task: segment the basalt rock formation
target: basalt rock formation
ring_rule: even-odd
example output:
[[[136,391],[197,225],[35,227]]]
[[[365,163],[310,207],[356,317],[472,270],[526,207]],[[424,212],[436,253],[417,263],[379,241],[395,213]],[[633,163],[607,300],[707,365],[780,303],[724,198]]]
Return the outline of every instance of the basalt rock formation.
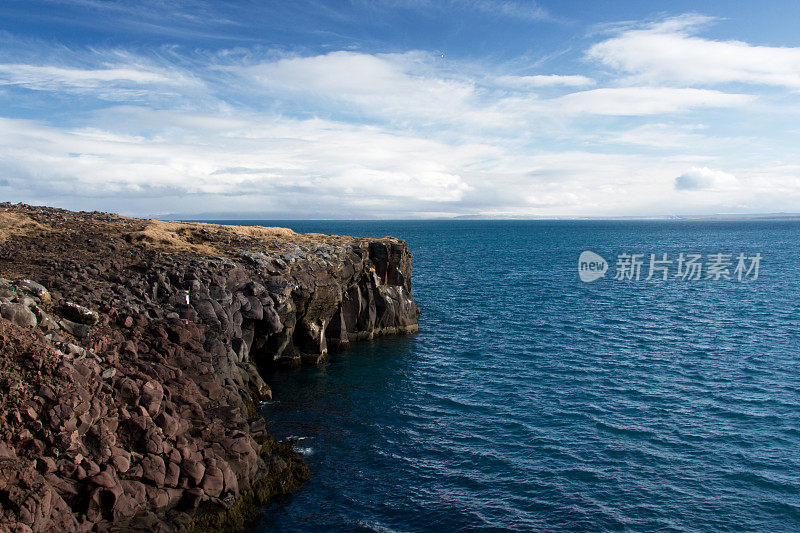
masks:
[[[78,213],[48,208],[0,203],[0,531],[237,530],[257,516],[261,505],[276,495],[291,491],[308,477],[308,470],[290,445],[272,440],[256,406],[272,396],[258,369],[275,365],[317,364],[326,360],[328,349],[373,336],[416,331],[419,311],[410,291],[412,258],[404,242],[391,238],[370,239],[295,233],[286,229],[140,220],[102,213]]]

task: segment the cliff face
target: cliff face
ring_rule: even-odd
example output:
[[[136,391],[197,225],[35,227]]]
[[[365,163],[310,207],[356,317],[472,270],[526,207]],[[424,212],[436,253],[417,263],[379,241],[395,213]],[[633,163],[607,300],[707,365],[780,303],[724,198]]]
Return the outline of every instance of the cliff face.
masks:
[[[239,327],[235,313],[242,312],[241,337],[244,341],[245,354],[260,364],[288,364],[301,362],[320,363],[326,358],[329,343],[335,346],[347,345],[351,340],[370,338],[376,335],[416,332],[419,311],[411,295],[411,256],[405,244],[394,239],[376,240],[355,240],[337,251],[324,248],[314,249],[315,258],[309,261],[289,256],[289,260],[298,261],[277,281],[269,281],[263,288],[250,285],[233,295],[232,304],[225,310],[232,312],[234,329]],[[269,273],[282,266],[282,260],[269,259],[266,254],[240,253],[257,279],[269,280],[274,277]],[[275,305],[260,308],[256,302],[248,306],[255,294],[270,293]],[[197,294],[204,294],[204,288],[198,286]]]
[[[0,530],[64,531],[137,527],[161,530],[241,528],[263,502],[298,485],[309,475],[301,459],[289,446],[270,439],[255,404],[272,396],[257,369],[271,365],[318,364],[325,360],[329,349],[372,336],[416,331],[419,311],[410,292],[412,258],[404,242],[391,238],[367,239],[294,233],[285,229],[172,223],[139,220],[98,213],[80,213],[0,204],[0,349]]]

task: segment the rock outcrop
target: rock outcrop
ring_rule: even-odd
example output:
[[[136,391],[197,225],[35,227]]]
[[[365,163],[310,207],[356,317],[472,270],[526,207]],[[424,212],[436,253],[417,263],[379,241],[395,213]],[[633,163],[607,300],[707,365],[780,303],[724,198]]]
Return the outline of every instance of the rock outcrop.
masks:
[[[378,335],[415,332],[419,311],[410,292],[412,258],[404,242],[392,238],[368,239],[295,233],[285,229],[146,221],[101,213],[74,213],[58,209],[0,204],[0,469],[0,531],[240,530],[272,496],[292,490],[308,477],[308,470],[290,445],[272,440],[255,407],[272,396],[258,369],[276,365],[320,364],[331,348]]]

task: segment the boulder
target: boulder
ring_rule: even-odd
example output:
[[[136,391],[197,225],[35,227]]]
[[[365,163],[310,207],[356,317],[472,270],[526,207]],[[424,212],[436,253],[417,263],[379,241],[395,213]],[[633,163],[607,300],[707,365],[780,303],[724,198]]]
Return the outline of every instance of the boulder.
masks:
[[[129,471],[131,461],[131,457],[130,453],[125,450],[121,448],[116,447],[112,449],[111,463],[116,469],[119,473],[123,474]]]
[[[67,319],[78,324],[93,325],[97,324],[99,320],[98,314],[92,310],[73,302],[65,302],[60,306],[60,310],[63,316]]]
[[[216,498],[220,496],[224,487],[224,476],[222,470],[215,465],[208,465],[205,470],[205,474],[200,485],[200,486],[207,495],[213,498]]]
[[[3,302],[0,306],[0,315],[4,318],[20,326],[34,328],[37,324],[37,319],[34,313],[27,307],[20,303]]]
[[[119,483],[115,476],[113,472],[107,468],[107,469],[91,477],[89,481],[94,484],[102,487],[111,488],[115,487]]]
[[[140,391],[138,386],[135,381],[125,376],[124,378],[117,382],[117,388],[120,398],[126,402],[132,404],[138,400],[140,396]]]
[[[189,478],[197,485],[199,485],[203,478],[205,473],[205,466],[201,461],[194,457],[184,457],[184,458],[181,464],[181,473]]]
[[[0,297],[8,299],[16,297],[16,291],[12,282],[4,278],[0,278]]]
[[[139,402],[148,412],[152,416],[156,416],[160,410],[164,394],[164,391],[162,385],[156,381],[152,380],[144,384],[141,389]]]
[[[74,322],[64,318],[59,320],[59,324],[63,330],[71,334],[75,337],[80,339],[88,337],[91,332],[91,327],[87,324],[83,324]]]
[[[180,465],[178,463],[170,461],[166,466],[166,471],[164,483],[165,486],[175,488],[173,487],[177,487],[181,471]]]
[[[23,279],[16,284],[23,292],[32,296],[38,300],[38,303],[45,304],[49,303],[52,299],[49,291],[42,285],[32,280],[27,279]]]
[[[121,516],[128,518],[133,517],[137,512],[143,508],[146,502],[146,487],[142,482],[127,480],[122,480],[121,485],[124,491],[118,500],[114,510]]]
[[[166,466],[162,457],[154,454],[147,454],[142,460],[141,465],[143,470],[142,477],[143,479],[152,481],[155,485],[160,487],[164,485],[166,473]]]
[[[35,314],[38,321],[38,325],[44,330],[50,332],[59,329],[57,322],[46,313],[38,306],[35,305],[31,307],[32,312]]]

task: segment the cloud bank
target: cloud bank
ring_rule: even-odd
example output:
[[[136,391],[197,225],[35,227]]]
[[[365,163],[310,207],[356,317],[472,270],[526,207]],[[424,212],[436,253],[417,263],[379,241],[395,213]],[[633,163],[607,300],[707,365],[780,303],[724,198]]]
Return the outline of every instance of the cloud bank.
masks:
[[[722,188],[735,186],[736,182],[736,178],[731,174],[723,171],[711,169],[707,167],[692,167],[675,179],[675,189],[687,191],[696,191]]]
[[[797,113],[798,49],[761,46],[737,41],[717,41],[700,36],[712,20],[694,15],[623,27],[581,50],[583,73],[564,72],[547,65],[496,64],[475,58],[445,59],[436,51],[414,50],[388,53],[348,50],[309,52],[254,48],[207,51],[168,49],[151,54],[125,50],[38,48],[25,54],[0,52],[0,100],[17,111],[0,114],[0,194],[9,199],[84,209],[109,209],[137,215],[239,213],[243,217],[329,218],[457,216],[467,214],[522,217],[648,215],[791,210],[800,200],[798,157],[793,145],[741,126],[762,123],[787,124]],[[753,85],[771,85],[779,97],[752,89]],[[506,15],[512,16],[522,4],[506,3]],[[49,109],[40,115],[25,110]],[[481,11],[480,2],[466,7]]]
[[[687,15],[623,31],[619,35],[593,45],[587,52],[587,57],[600,62],[614,69],[631,75],[634,81],[653,83],[714,84],[732,82],[769,85],[791,88],[795,90],[800,89],[800,48],[754,45],[740,41],[720,41],[703,38],[696,35],[704,26],[713,21],[709,17]]]

